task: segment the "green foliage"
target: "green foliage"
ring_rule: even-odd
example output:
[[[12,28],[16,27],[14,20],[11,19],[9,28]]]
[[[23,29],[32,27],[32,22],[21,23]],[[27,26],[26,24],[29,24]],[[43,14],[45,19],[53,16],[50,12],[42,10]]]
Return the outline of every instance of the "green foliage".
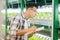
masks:
[[[6,28],[5,25],[2,25],[2,31],[5,33]],[[7,33],[9,30],[7,27]],[[8,27],[10,26],[6,26]]]
[[[40,18],[51,18],[52,17],[52,13],[46,12],[42,13],[36,13],[38,14],[34,17],[37,18],[39,19]]]
[[[45,39],[40,37],[34,36],[31,37],[27,40],[45,40]]]
[[[17,13],[8,13],[8,15],[7,13],[8,17],[13,17],[19,14]],[[4,14],[3,14],[4,16],[6,15]]]

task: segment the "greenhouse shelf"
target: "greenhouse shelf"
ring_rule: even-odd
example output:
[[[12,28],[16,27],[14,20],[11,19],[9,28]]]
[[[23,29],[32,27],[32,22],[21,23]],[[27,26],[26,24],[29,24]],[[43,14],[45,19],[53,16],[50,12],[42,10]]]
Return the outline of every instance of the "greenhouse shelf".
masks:
[[[35,33],[31,38],[28,39],[31,40],[52,40],[50,36],[44,35],[39,33]],[[58,40],[60,40],[59,38]]]

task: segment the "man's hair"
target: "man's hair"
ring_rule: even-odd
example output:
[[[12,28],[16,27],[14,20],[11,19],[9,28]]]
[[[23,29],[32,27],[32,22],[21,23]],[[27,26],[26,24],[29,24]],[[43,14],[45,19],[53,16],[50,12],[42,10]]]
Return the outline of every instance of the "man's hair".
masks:
[[[28,3],[30,4],[26,4],[27,9],[30,8],[34,7],[38,8],[37,4],[36,4]]]

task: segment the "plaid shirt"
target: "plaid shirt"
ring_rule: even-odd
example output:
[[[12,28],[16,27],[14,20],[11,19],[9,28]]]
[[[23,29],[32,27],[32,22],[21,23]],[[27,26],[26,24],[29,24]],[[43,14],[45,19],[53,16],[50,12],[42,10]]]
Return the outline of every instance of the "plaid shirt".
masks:
[[[17,30],[22,29],[24,29],[24,24],[26,23],[29,28],[30,25],[29,20],[26,20],[23,15],[18,15],[14,18],[13,19],[12,21],[11,19],[11,25],[10,23],[9,31],[7,36],[7,40],[24,40],[24,36],[16,36],[16,34]]]

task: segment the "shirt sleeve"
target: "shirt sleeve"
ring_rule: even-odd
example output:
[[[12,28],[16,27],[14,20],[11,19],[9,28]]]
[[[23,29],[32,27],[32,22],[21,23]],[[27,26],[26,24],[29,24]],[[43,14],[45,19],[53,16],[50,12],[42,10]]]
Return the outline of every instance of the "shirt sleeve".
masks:
[[[10,29],[9,30],[9,34],[12,36],[16,36],[16,33],[18,29],[18,26],[20,18],[19,16],[16,16],[14,20],[11,21]]]

